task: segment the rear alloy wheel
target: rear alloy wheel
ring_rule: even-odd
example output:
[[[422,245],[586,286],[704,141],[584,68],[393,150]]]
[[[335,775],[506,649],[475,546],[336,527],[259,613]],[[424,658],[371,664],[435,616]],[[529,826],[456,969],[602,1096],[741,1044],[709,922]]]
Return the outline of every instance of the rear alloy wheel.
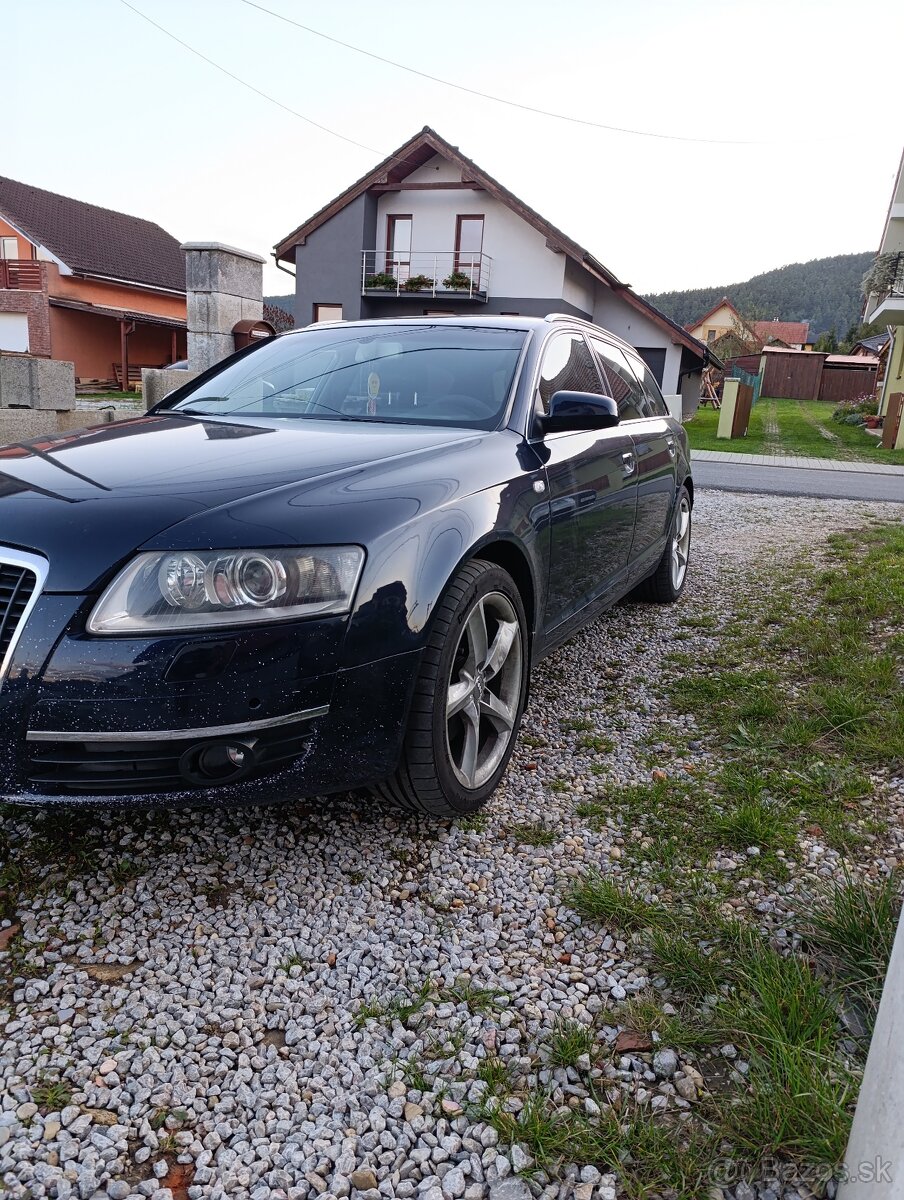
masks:
[[[476,560],[464,565],[436,609],[412,703],[402,762],[394,778],[377,789],[415,811],[441,817],[453,817],[475,811],[485,803],[498,784],[513,749],[525,701],[527,678],[527,637],[523,605],[514,582],[506,572],[492,564]]]
[[[691,501],[688,491],[682,486],[679,490],[667,543],[657,568],[642,586],[644,597],[659,603],[673,603],[679,598],[685,587],[690,556],[691,542]]]

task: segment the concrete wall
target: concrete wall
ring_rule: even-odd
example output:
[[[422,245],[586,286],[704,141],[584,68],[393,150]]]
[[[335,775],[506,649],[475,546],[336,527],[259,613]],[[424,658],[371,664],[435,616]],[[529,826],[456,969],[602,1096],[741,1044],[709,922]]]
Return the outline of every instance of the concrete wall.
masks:
[[[18,408],[62,411],[73,409],[75,405],[75,380],[73,363],[52,360],[24,355],[2,355],[0,357],[0,408]]]
[[[112,406],[93,413],[82,410],[62,411],[22,409],[0,409],[0,447],[10,444],[62,433],[69,433],[111,422],[133,418],[137,415],[135,409],[117,406]]]
[[[186,258],[187,321],[188,329],[187,345],[190,368],[200,373],[234,353],[235,348],[233,329],[242,320],[260,321],[263,316],[262,285],[263,258],[253,253],[216,242],[191,242],[181,245]]]
[[[150,409],[160,402],[170,393],[185,385],[197,376],[197,372],[182,369],[176,370],[144,369],[142,373],[142,397],[146,408]]]

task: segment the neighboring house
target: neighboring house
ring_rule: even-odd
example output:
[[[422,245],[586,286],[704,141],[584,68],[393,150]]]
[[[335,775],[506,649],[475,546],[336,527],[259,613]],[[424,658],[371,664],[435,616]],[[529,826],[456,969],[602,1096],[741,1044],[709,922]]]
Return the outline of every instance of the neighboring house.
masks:
[[[746,320],[728,297],[724,297],[702,317],[687,325],[686,329],[694,336],[715,349],[726,337],[745,344],[751,349],[759,349],[767,345],[777,345],[796,350],[812,348],[808,322],[793,322],[781,321],[777,318],[770,320]]]
[[[748,344],[752,348],[760,348],[752,329],[729,298],[723,297],[702,317],[684,327],[690,334],[711,347],[722,339],[730,336],[734,341]]]
[[[77,380],[114,381],[126,360],[126,374],[134,379],[142,366],[161,366],[186,356],[185,262],[178,241],[156,224],[0,177],[0,351],[20,352],[74,362]]]
[[[428,126],[286,237],[275,248],[276,263],[294,263],[296,270],[296,322],[301,325],[320,320],[476,313],[539,315],[562,311],[599,323],[636,347],[667,394],[682,393],[689,404],[698,398],[701,374],[710,357],[708,348],[621,282],[601,262],[516,197]]]
[[[868,291],[862,316],[865,321],[886,325],[891,340],[888,348],[884,378],[880,392],[879,413],[886,413],[890,395],[904,393],[904,152],[902,155],[876,261],[866,280],[872,279],[874,287]],[[904,422],[902,422],[902,440],[904,440]]]
[[[851,349],[850,354],[854,356],[861,356],[878,357],[885,348],[889,340],[889,333],[882,333],[861,339],[854,344]]]
[[[776,344],[790,349],[801,350],[810,348],[813,344],[813,340],[810,336],[808,322],[787,322],[776,318],[771,320],[757,320],[748,322],[761,346]]]

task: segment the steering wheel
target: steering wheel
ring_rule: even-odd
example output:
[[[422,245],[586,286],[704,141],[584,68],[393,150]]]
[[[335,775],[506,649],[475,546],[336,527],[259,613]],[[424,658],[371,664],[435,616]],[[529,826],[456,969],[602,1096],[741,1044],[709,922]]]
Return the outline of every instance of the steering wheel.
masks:
[[[483,419],[496,415],[497,407],[484,400],[465,394],[445,394],[429,404],[432,409],[444,409],[444,414],[452,418],[459,416],[465,417],[469,416],[475,419]]]

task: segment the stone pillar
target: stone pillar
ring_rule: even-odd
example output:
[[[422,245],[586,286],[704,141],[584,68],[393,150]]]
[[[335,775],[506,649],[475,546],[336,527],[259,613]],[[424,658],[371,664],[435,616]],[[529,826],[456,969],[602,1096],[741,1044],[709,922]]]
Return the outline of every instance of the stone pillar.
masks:
[[[263,316],[262,269],[265,260],[256,254],[215,242],[189,242],[181,246],[186,258],[187,317],[189,370],[196,373],[206,370],[234,352],[233,328],[240,320],[261,320]]]

